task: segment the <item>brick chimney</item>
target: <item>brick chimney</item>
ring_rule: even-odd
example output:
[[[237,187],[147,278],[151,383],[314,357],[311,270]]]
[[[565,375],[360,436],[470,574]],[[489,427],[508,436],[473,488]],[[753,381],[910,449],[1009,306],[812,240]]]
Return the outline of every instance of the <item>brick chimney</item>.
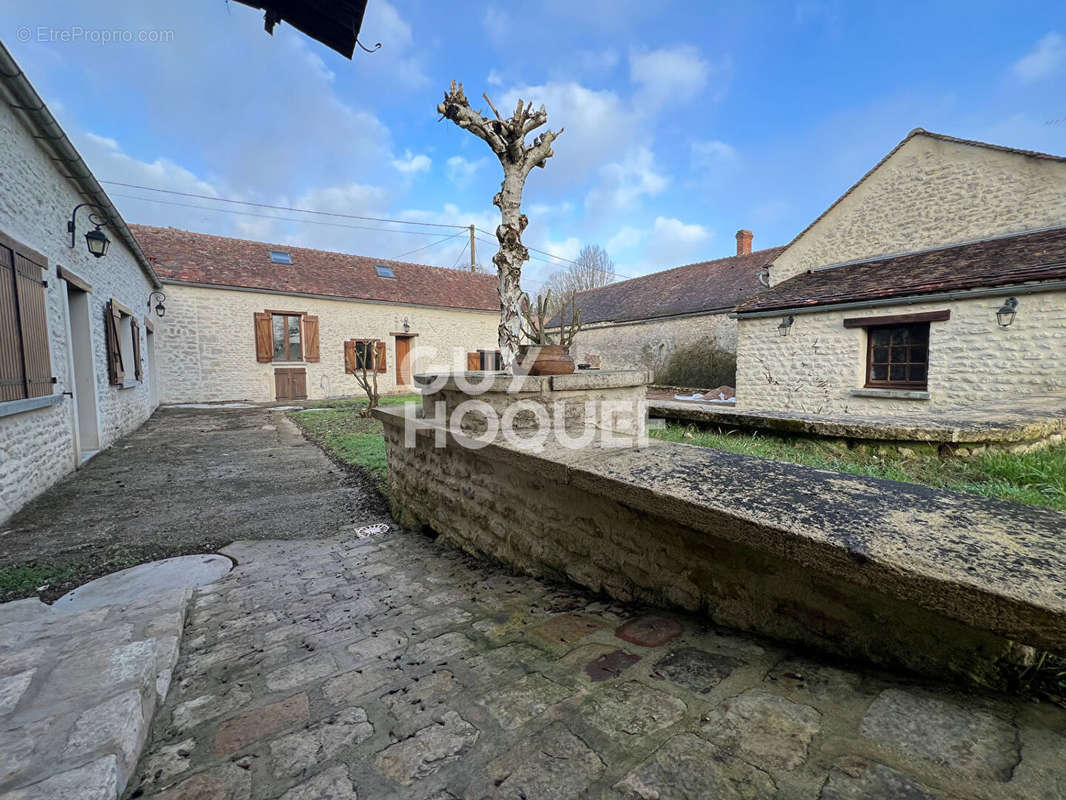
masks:
[[[743,255],[750,254],[752,250],[753,233],[750,230],[742,229],[736,232],[736,255]]]

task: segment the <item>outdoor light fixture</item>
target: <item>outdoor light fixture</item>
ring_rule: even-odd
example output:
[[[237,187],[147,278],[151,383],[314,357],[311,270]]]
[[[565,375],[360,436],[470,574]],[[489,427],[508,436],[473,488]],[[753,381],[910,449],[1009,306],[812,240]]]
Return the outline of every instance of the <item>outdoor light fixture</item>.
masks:
[[[787,336],[790,334],[791,328],[794,323],[794,317],[789,314],[778,326],[778,331],[781,336]]]
[[[165,310],[164,302],[166,298],[166,295],[160,291],[155,291],[150,294],[147,305],[148,309],[152,310],[152,301],[157,295],[159,299],[155,307],[156,314],[161,318],[165,316],[166,308]]]
[[[408,318],[404,316],[402,324],[405,333],[409,332],[410,324]]]
[[[1016,316],[1018,304],[1017,298],[1013,297],[1009,297],[996,313],[997,322],[1000,328],[1007,328],[1012,324]]]
[[[75,221],[77,210],[84,206],[95,209],[104,215],[102,219],[94,212],[88,212],[90,223],[95,225],[95,229],[85,234],[86,243],[89,251],[94,257],[99,258],[105,255],[111,241],[101,229],[102,226],[109,225],[110,221],[99,206],[91,203],[83,203],[75,206],[67,226],[68,231],[71,235],[71,248],[75,247],[75,240],[76,228]]]

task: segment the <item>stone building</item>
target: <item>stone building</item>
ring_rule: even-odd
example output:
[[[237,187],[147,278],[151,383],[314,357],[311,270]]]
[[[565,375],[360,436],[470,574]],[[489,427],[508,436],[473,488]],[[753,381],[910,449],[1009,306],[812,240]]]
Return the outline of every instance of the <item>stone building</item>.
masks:
[[[142,424],[159,403],[154,317],[147,312],[150,293],[161,285],[125,222],[7,50],[0,44],[0,172],[5,178],[0,208],[0,522],[105,447]],[[110,240],[103,257],[91,256],[85,234],[96,230],[95,221],[107,222],[99,230]],[[74,232],[67,230],[73,213]]]
[[[470,358],[495,352],[499,304],[495,276],[277,244],[273,244],[134,224],[135,235],[165,284],[167,313],[157,326],[164,402],[287,401],[356,395],[362,393],[352,373],[365,363],[376,370],[381,392],[413,391],[412,375],[431,369],[466,369]]]
[[[745,229],[736,233],[737,248],[735,256],[691,264],[581,292],[575,296],[582,326],[571,352],[578,361],[598,362],[601,367],[614,369],[657,368],[665,364],[674,351],[699,341],[712,341],[722,350],[735,354],[737,345],[737,324],[729,315],[739,304],[762,289],[759,276],[780,252],[781,247],[752,251],[753,234]]]
[[[737,399],[739,408],[841,414],[945,413],[991,401],[1066,393],[1066,167],[1066,158],[954,138],[916,129],[769,262],[770,288],[738,307]]]

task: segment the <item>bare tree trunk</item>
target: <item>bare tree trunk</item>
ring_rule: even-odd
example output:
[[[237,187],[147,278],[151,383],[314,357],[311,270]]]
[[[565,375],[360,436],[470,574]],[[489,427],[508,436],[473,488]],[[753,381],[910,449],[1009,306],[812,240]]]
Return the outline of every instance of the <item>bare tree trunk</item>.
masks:
[[[523,294],[520,283],[522,265],[530,257],[520,238],[529,222],[520,209],[525,180],[533,167],[542,167],[552,154],[551,144],[559,134],[546,130],[529,145],[525,143],[525,135],[547,123],[547,112],[543,106],[534,112],[531,105],[519,100],[514,115],[504,120],[487,96],[486,100],[495,115],[495,119],[483,116],[481,110],[472,110],[461,85],[453,81],[442,103],[438,105],[438,112],[485,141],[500,160],[505,175],[500,189],[492,201],[501,211],[501,224],[497,227],[496,234],[500,247],[493,259],[499,278],[498,290],[501,310],[498,341],[505,367],[510,367],[515,358],[520,340],[521,305]]]

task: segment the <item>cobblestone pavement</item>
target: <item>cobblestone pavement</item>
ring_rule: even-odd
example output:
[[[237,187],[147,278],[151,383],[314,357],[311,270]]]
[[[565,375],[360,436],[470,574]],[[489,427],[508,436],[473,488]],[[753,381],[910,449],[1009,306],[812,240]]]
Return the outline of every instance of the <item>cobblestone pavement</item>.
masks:
[[[222,581],[198,591],[192,600],[174,682],[127,795],[162,800],[281,798],[287,800],[546,798],[960,798],[1046,800],[1066,798],[1066,711],[1043,703],[962,691],[822,661],[679,614],[627,608],[558,585],[518,576],[412,533],[393,533],[377,539],[238,542],[225,549],[240,565]]]

